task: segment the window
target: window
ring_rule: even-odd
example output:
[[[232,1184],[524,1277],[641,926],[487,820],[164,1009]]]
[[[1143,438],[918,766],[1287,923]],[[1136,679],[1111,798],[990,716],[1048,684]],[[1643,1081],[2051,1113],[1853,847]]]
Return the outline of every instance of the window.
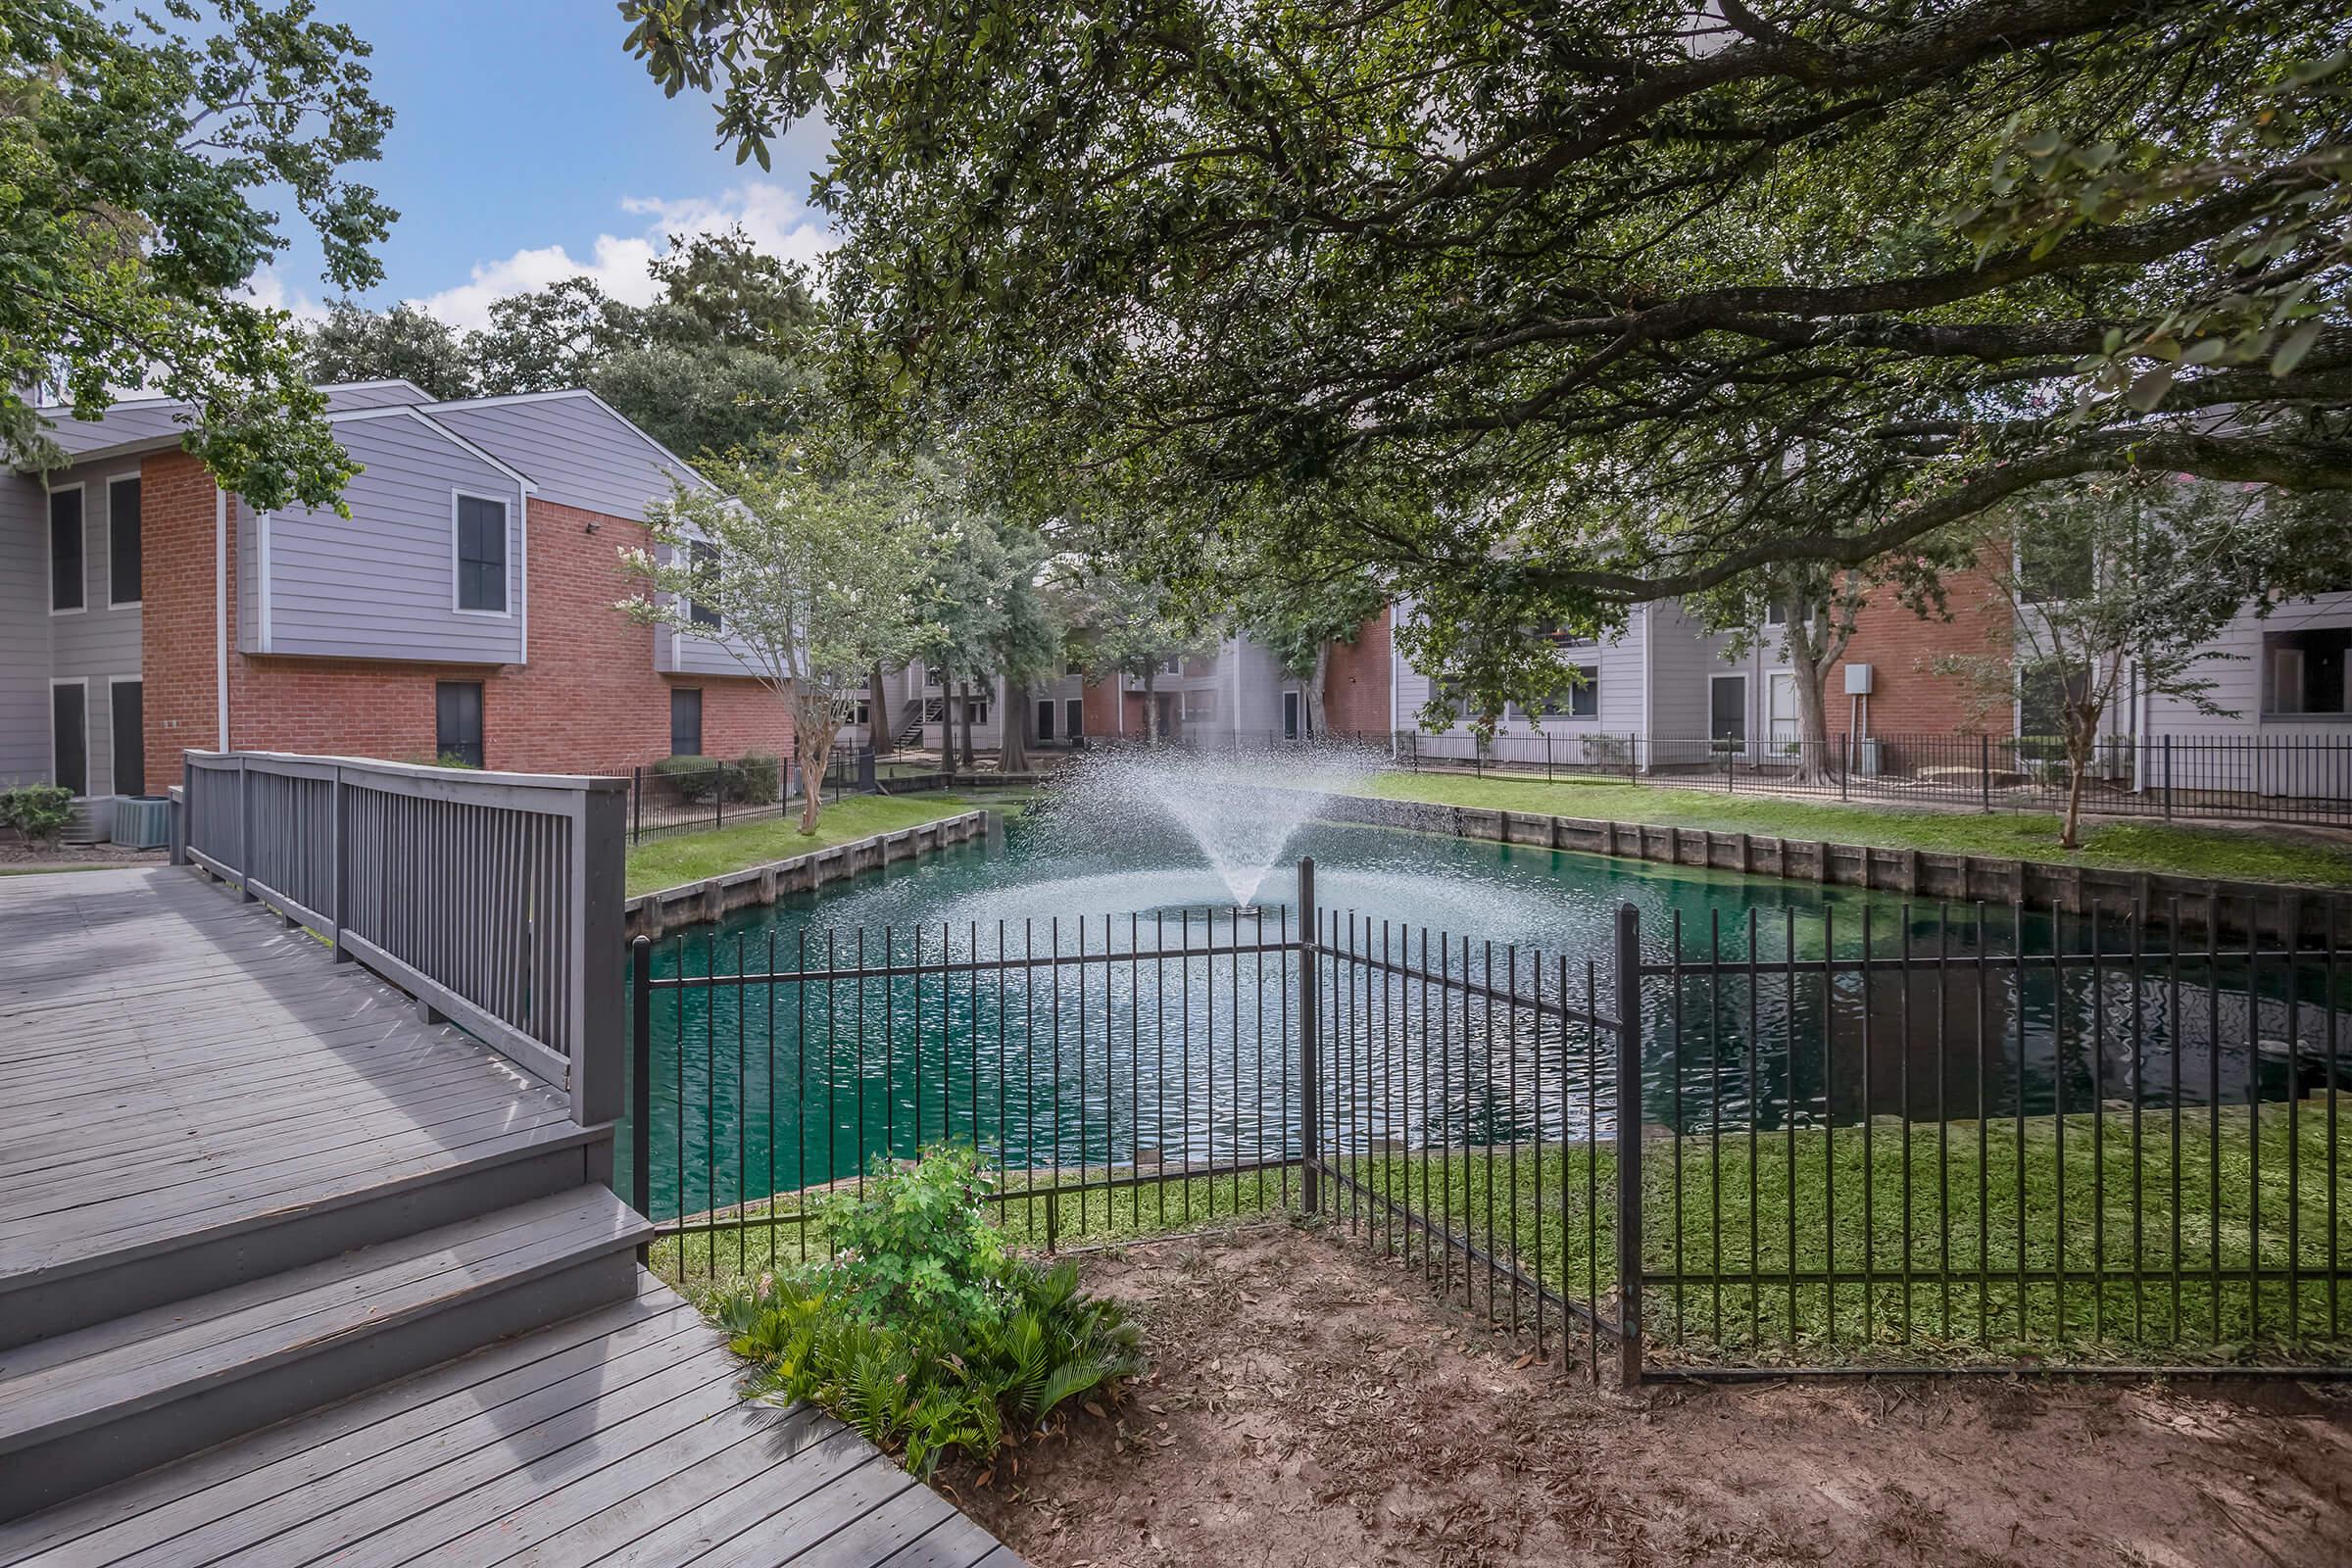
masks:
[[[1214,720],[1217,712],[1217,692],[1213,689],[1187,690],[1182,695],[1182,718],[1187,722],[1205,722]]]
[[[2352,712],[2347,690],[2347,656],[2352,653],[2352,625],[2269,633],[2264,637],[2264,713],[2274,716],[2340,716]]]
[[[979,697],[966,697],[964,704],[964,722],[968,725],[986,725],[991,721],[992,704],[991,699]]]
[[[52,704],[52,780],[78,797],[88,793],[87,683],[78,679],[53,681],[51,688]]]
[[[670,695],[670,752],[673,757],[703,757],[703,691],[696,688],[672,688]]]
[[[2018,544],[2018,573],[2020,597],[2029,604],[2063,603],[2085,596],[2093,586],[2094,563],[2092,545],[2087,538],[2037,539],[2029,535]]]
[[[1599,666],[1592,664],[1574,666],[1576,681],[1563,687],[1538,708],[1538,718],[1563,717],[1571,719],[1595,719],[1598,714],[1598,696]]]
[[[1162,661],[1159,667],[1159,674],[1172,677],[1179,676],[1183,673],[1183,661],[1178,658],[1169,658]]]
[[[2059,671],[2046,663],[2028,668],[2019,679],[2019,733],[2021,737],[2061,738],[2066,734],[2066,699],[2070,692],[2078,701],[2087,692],[2087,676],[2082,671],[2071,672],[2062,682]]]
[[[1071,698],[1064,701],[1064,738],[1073,741],[1080,739],[1086,733],[1083,718],[1083,699]]]
[[[141,484],[136,476],[112,480],[109,485],[109,607],[134,606],[142,601]]]
[[[703,541],[692,541],[690,546],[693,568],[697,581],[715,577],[718,567],[719,553],[717,547]],[[689,623],[698,628],[718,629],[722,617],[716,609],[698,601],[689,601]]]
[[[138,795],[146,792],[143,727],[143,682],[133,679],[111,682],[111,727],[114,792],[119,795]]]
[[[478,682],[439,682],[436,686],[436,759],[445,761],[455,760],[478,767],[485,766],[483,728],[483,685]]]
[[[504,614],[508,609],[507,533],[507,509],[504,501],[461,494],[456,499],[457,610],[467,612]]]
[[[82,488],[78,485],[53,492],[50,497],[51,612],[77,612],[85,608],[85,558]]]
[[[1054,739],[1055,704],[1050,699],[1040,701],[1036,704],[1035,720],[1036,738],[1041,742],[1050,742]]]
[[[1746,677],[1742,675],[1711,676],[1710,705],[1710,740],[1744,745],[1747,725]]]

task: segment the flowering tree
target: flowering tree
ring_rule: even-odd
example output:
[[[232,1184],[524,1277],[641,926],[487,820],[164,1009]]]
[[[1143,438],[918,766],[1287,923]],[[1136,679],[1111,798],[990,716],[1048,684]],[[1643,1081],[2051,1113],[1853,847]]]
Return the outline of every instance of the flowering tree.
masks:
[[[622,564],[640,587],[616,607],[635,621],[723,642],[793,713],[793,753],[804,784],[801,832],[814,832],[821,808],[821,783],[836,734],[873,665],[904,663],[920,637],[921,528],[907,488],[890,471],[852,471],[802,445],[780,443],[752,458],[708,466],[713,489],[678,487],[649,512],[654,548],[622,550]]]

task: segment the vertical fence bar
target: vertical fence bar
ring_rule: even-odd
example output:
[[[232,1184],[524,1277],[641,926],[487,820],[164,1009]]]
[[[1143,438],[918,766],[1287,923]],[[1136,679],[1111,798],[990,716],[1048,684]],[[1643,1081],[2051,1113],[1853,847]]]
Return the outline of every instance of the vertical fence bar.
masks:
[[[632,972],[630,1062],[631,1202],[640,1215],[652,1215],[651,1162],[651,994],[652,988],[651,940],[641,934],[631,942]],[[639,1247],[641,1263],[649,1249]]]
[[[1301,1205],[1309,1215],[1321,1212],[1319,1041],[1320,1032],[1318,933],[1315,900],[1315,867],[1311,856],[1298,860],[1297,897],[1300,945],[1298,1004],[1299,1020],[1298,1072],[1300,1103]]]
[[[1617,1226],[1616,1241],[1619,1327],[1619,1369],[1621,1386],[1631,1389],[1641,1383],[1642,1362],[1642,1254],[1641,948],[1639,911],[1630,904],[1623,904],[1617,912],[1615,940],[1617,1036],[1616,1090]]]

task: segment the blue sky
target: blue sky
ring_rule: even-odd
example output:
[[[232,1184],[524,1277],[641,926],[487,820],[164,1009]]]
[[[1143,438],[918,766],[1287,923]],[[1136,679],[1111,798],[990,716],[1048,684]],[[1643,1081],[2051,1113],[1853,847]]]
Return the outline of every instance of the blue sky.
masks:
[[[387,282],[365,297],[373,306],[417,299],[460,326],[481,324],[490,299],[584,272],[623,298],[646,298],[645,264],[671,232],[722,227],[740,220],[763,249],[812,259],[826,244],[821,220],[805,207],[811,171],[825,156],[822,125],[801,125],[775,146],[772,173],[734,165],[732,153],[714,148],[710,103],[688,93],[669,100],[620,45],[626,30],[610,0],[320,0],[320,16],[347,23],[373,45],[374,91],[397,112],[381,162],[359,172],[403,214],[382,253]],[[318,248],[296,221],[293,245],[256,288],[263,297],[308,314],[335,292],[319,275]]]

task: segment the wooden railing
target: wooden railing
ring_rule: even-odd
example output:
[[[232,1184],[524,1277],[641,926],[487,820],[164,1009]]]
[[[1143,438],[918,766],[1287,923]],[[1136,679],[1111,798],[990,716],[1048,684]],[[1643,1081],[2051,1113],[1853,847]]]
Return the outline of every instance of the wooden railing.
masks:
[[[357,960],[416,996],[426,1016],[451,1020],[570,1095],[573,1118],[585,1127],[614,1119],[621,1106],[623,1000],[622,938],[626,779],[471,771],[355,759],[250,752],[187,752],[177,846],[182,856],[332,944],[337,959]]]

